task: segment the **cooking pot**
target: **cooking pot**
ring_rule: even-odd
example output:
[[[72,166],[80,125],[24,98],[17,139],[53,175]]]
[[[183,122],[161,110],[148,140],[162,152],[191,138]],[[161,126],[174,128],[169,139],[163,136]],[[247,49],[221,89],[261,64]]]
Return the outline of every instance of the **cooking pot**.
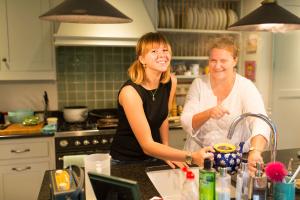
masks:
[[[88,115],[88,108],[85,106],[67,106],[69,107],[64,107],[63,112],[63,116],[66,122],[73,123],[78,122],[82,122],[86,120]]]
[[[242,156],[242,150],[244,143],[245,142],[243,142],[239,144],[239,148],[236,148],[236,146],[231,144],[226,143],[222,143],[216,144],[213,146],[215,150],[214,157],[214,166],[217,171],[219,167],[226,167],[228,171],[230,174],[234,174],[238,169],[241,162]]]

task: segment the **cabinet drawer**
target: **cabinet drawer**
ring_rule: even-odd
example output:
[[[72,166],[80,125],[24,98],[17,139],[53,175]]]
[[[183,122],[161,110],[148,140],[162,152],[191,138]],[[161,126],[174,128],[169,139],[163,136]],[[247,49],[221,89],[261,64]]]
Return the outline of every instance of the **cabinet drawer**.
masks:
[[[0,146],[0,160],[13,159],[18,159],[40,157],[47,157],[49,153],[48,151],[49,147],[49,143],[45,141],[41,142],[31,142],[17,143],[19,144],[13,143],[8,143],[1,145]]]

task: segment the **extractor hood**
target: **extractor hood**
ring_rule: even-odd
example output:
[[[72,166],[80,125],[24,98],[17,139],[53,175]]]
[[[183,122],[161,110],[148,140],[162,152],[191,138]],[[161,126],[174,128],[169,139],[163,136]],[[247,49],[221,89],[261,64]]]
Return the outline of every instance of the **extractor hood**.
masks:
[[[133,20],[134,21],[130,23],[120,24],[85,24],[65,23],[61,23],[56,34],[54,35],[55,39],[55,45],[58,46],[135,46],[138,39],[144,34],[148,32],[154,32],[155,30],[153,23],[147,10],[143,0],[106,0],[116,8]]]

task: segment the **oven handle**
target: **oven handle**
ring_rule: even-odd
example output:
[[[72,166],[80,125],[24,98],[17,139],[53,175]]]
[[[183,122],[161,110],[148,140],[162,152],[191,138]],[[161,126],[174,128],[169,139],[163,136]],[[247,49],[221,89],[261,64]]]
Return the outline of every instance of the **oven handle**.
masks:
[[[58,160],[63,161],[63,157],[58,157]]]

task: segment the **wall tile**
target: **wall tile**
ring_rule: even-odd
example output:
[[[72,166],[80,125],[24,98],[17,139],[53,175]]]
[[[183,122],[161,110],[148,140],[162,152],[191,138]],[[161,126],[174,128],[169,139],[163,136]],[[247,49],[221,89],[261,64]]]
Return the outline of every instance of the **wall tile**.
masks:
[[[87,105],[89,109],[102,108],[109,108],[117,106],[117,94],[119,89],[128,78],[127,73],[128,68],[135,57],[135,51],[134,47],[59,47],[56,49],[57,69],[57,77],[58,99],[59,109],[61,109],[65,106],[82,105]]]

